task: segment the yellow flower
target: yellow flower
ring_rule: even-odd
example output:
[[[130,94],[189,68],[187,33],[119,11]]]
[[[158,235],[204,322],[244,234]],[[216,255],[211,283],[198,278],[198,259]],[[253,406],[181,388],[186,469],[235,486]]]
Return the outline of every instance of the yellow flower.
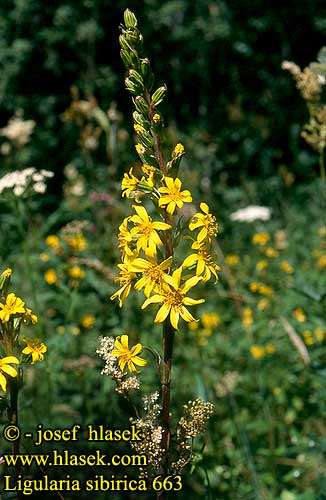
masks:
[[[202,280],[202,278],[197,276],[186,280],[184,284],[180,286],[182,267],[180,267],[174,271],[171,278],[171,286],[166,286],[160,294],[154,295],[146,300],[142,306],[142,309],[146,308],[149,304],[156,303],[160,303],[162,304],[156,315],[154,322],[163,322],[169,314],[171,324],[174,329],[178,330],[178,324],[180,315],[186,322],[191,322],[196,320],[185,307],[205,302],[204,299],[196,300],[185,296],[185,294]]]
[[[253,313],[251,309],[249,308],[244,308],[243,312],[242,323],[243,327],[245,330],[249,330],[253,322]]]
[[[14,378],[15,377],[17,376],[17,370],[11,366],[9,365],[12,364],[19,364],[19,360],[14,356],[6,356],[8,357],[0,358],[0,385],[3,391],[6,392],[7,380],[5,376],[3,375],[4,373]]]
[[[258,292],[260,284],[257,282],[253,282],[249,284],[249,288],[251,292],[255,293]]]
[[[227,264],[231,267],[236,266],[239,262],[239,257],[237,255],[233,255],[231,254],[226,256],[226,260]]]
[[[70,332],[71,330],[71,334],[74,336],[78,336],[80,333],[80,328],[76,326],[72,326]]]
[[[164,180],[167,187],[161,187],[157,190],[164,195],[159,198],[159,207],[164,207],[168,213],[172,215],[177,207],[180,208],[183,206],[183,203],[192,202],[191,194],[189,190],[180,191],[182,183],[179,178],[174,179],[170,177],[165,177]]]
[[[69,275],[73,278],[78,279],[83,279],[85,276],[85,271],[80,268],[80,267],[76,265],[72,267],[68,270]]]
[[[32,324],[36,324],[38,322],[38,318],[37,317],[32,311],[30,308],[26,308],[24,316],[24,323],[28,323],[27,324],[31,322]]]
[[[9,278],[12,274],[12,269],[10,268],[5,269],[2,273],[1,276],[1,277],[5,278]]]
[[[197,262],[196,271],[196,276],[201,276],[204,272],[203,282],[207,282],[211,277],[211,273],[216,277],[215,284],[219,278],[217,274],[221,269],[218,265],[214,263],[212,259],[212,255],[206,250],[202,249],[203,250],[199,250],[197,254],[193,254],[187,257],[182,264],[182,267],[190,267]]]
[[[205,312],[201,317],[201,321],[205,330],[210,330],[217,327],[219,325],[221,321],[219,315],[213,312]]]
[[[250,349],[251,354],[254,359],[260,359],[264,357],[265,355],[265,349],[262,347],[257,345],[253,345]]]
[[[276,349],[275,345],[270,343],[271,344],[267,344],[265,348],[266,353],[271,354],[275,352],[276,350]]]
[[[136,144],[135,148],[138,154],[143,154],[145,153],[145,149],[143,145],[139,143],[137,144]]]
[[[121,184],[122,193],[122,197],[125,196],[129,199],[132,195],[132,193],[136,193],[138,186],[139,182],[140,182],[138,178],[134,176],[132,172],[134,168],[130,168],[129,174],[125,173],[124,172],[124,177]]]
[[[190,322],[189,321],[188,326],[189,330],[194,331],[198,330],[198,321],[195,320]]]
[[[206,241],[210,242],[211,238],[216,237],[218,230],[218,226],[216,222],[216,217],[209,213],[209,206],[205,203],[201,203],[200,208],[204,214],[197,213],[193,216],[189,224],[189,229],[192,231],[196,229],[201,228],[197,236],[197,241],[191,247],[195,249],[201,246],[206,243]]]
[[[131,217],[126,217],[123,221],[121,225],[119,227],[119,231],[118,238],[120,242],[119,244],[119,248],[121,248],[122,253],[127,255],[131,257],[133,255],[133,251],[131,250],[129,246],[132,242],[132,236],[129,230],[128,229],[128,222],[130,218]]]
[[[87,244],[85,239],[82,233],[79,232],[71,236],[66,237],[66,241],[73,251],[77,252],[81,252],[82,251],[86,248]]]
[[[162,287],[164,283],[168,283],[171,278],[167,273],[163,272],[170,267],[172,262],[172,257],[170,257],[159,264],[156,261],[154,257],[149,257],[149,261],[144,259],[138,258],[135,259],[131,262],[129,270],[133,272],[140,272],[144,274],[136,283],[134,288],[139,291],[144,287],[144,293],[147,298],[153,291],[160,292]]]
[[[11,315],[13,315],[21,313],[25,313],[24,303],[21,298],[17,297],[14,293],[9,293],[6,299],[6,303],[4,304],[0,303],[0,319],[3,323],[7,323],[9,320]]]
[[[152,221],[151,217],[147,213],[146,209],[142,206],[138,206],[132,205],[137,214],[130,217],[130,220],[136,225],[130,232],[132,237],[136,236],[137,241],[136,245],[138,253],[141,249],[148,255],[156,255],[156,246],[162,246],[163,244],[158,234],[157,230],[166,230],[171,228],[170,225],[163,222],[156,221]]]
[[[176,157],[178,157],[182,155],[183,153],[184,155],[184,146],[180,143],[178,143],[175,147],[173,152],[173,156]]]
[[[267,245],[266,244],[270,238],[269,234],[266,232],[260,232],[253,235],[252,242],[261,246]]]
[[[153,116],[153,120],[155,124],[156,123],[161,119],[161,116],[157,113],[156,112]]]
[[[26,339],[26,338],[22,340],[28,345],[23,349],[22,354],[29,355],[33,356],[32,357],[32,361],[31,365],[38,361],[43,361],[44,357],[44,354],[47,350],[47,346],[46,348],[45,344],[40,342],[39,339]]]
[[[288,274],[292,274],[294,271],[293,267],[286,261],[282,261],[279,266],[281,270]]]
[[[326,226],[320,226],[322,227],[318,228],[318,234],[321,238],[326,237]]]
[[[138,124],[134,124],[134,129],[137,134],[141,134],[145,132],[144,126],[143,128],[142,126]]]
[[[42,252],[39,257],[41,261],[45,263],[49,261],[50,259],[47,253],[43,252]]]
[[[319,269],[326,269],[326,255],[323,255],[318,259],[316,264]]]
[[[271,247],[268,247],[265,252],[266,256],[270,258],[274,258],[278,257],[279,253],[277,250]]]
[[[118,336],[114,344],[116,349],[111,350],[111,355],[117,357],[120,370],[123,372],[126,364],[130,372],[135,372],[137,370],[135,365],[144,367],[148,362],[138,356],[142,349],[142,345],[139,343],[130,349],[129,350],[128,343],[128,335],[124,334],[123,336]]]
[[[264,260],[261,260],[256,263],[256,269],[259,271],[261,271],[267,268],[268,266],[268,261]]]
[[[132,281],[136,278],[136,274],[130,271],[130,264],[126,260],[117,266],[120,270],[120,276],[115,278],[114,281],[120,282],[121,288],[114,293],[109,299],[113,300],[117,297],[119,302],[119,307],[122,307],[123,303],[128,296],[131,290]]]
[[[267,299],[260,299],[257,305],[257,308],[260,310],[265,310],[269,303]]]
[[[61,325],[57,327],[56,328],[56,332],[61,335],[65,333],[66,329],[65,326]]]
[[[144,174],[148,176],[147,179],[147,184],[152,188],[154,187],[155,181],[154,183],[154,178],[156,170],[155,167],[152,166],[147,164],[143,164],[142,166],[142,170],[144,173]]]
[[[315,343],[314,339],[310,330],[304,330],[303,335],[305,344],[308,345],[313,345]]]
[[[52,269],[48,269],[44,274],[44,278],[46,282],[50,285],[51,285],[55,284],[58,280],[58,277],[55,269],[50,268]]]
[[[60,245],[60,241],[58,237],[59,236],[54,235],[50,235],[45,239],[45,243],[49,246],[55,249],[56,248]]]
[[[305,322],[306,318],[306,316],[302,309],[300,308],[296,308],[293,312],[293,316],[297,321],[301,323]]]
[[[260,284],[259,289],[259,293],[263,295],[271,296],[274,293],[272,288],[266,285],[262,284]]]
[[[317,327],[314,332],[316,339],[321,342],[322,340],[323,342],[324,336],[326,337],[326,335],[324,335],[323,329],[321,327]]]
[[[92,315],[84,315],[81,320],[81,322],[82,326],[86,329],[92,328],[94,326],[95,322],[95,317]]]

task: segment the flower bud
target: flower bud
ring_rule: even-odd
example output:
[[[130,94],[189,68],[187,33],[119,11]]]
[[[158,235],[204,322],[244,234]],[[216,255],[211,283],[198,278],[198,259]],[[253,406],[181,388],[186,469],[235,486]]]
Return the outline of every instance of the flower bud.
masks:
[[[164,84],[164,85],[160,87],[156,90],[152,96],[152,102],[154,106],[158,106],[162,101],[164,97],[167,90],[167,86]]]
[[[137,19],[133,12],[128,9],[126,9],[124,13],[124,22],[126,27],[131,28],[135,28],[137,25]]]

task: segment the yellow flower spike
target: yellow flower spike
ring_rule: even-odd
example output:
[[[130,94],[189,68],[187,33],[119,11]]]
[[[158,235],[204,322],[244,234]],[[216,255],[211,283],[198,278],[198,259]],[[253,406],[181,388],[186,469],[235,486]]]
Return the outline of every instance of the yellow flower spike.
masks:
[[[45,344],[40,342],[39,339],[28,339],[24,338],[26,339],[21,339],[28,345],[22,350],[22,354],[29,355],[31,355],[32,359],[32,364],[39,361],[43,361],[44,357],[44,353],[48,350]]]
[[[9,320],[11,315],[19,314],[21,313],[25,313],[24,303],[21,298],[17,297],[14,293],[9,293],[6,299],[6,304],[0,303],[0,319],[3,323],[7,323]]]
[[[159,207],[164,207],[169,214],[172,215],[177,207],[180,208],[183,206],[183,203],[192,202],[192,198],[191,194],[189,190],[180,191],[182,183],[179,178],[174,179],[170,177],[165,177],[164,180],[166,187],[161,187],[157,190],[164,195],[159,199]]]
[[[158,113],[156,113],[153,115],[153,119],[154,123],[158,123],[160,121],[161,117]]]
[[[121,184],[122,196],[122,197],[127,196],[125,197],[130,198],[132,197],[132,193],[136,193],[137,189],[138,189],[139,179],[133,175],[132,170],[133,172],[133,166],[128,173],[124,173],[124,176]]]
[[[123,372],[126,365],[130,372],[138,372],[135,365],[144,367],[148,362],[137,355],[142,351],[143,346],[139,343],[130,349],[128,345],[129,344],[128,335],[125,334],[116,338],[115,345],[115,349],[111,350],[111,355],[118,358],[118,364],[121,371]]]
[[[206,241],[210,243],[211,239],[217,235],[218,230],[218,226],[216,222],[216,217],[209,213],[209,206],[205,203],[201,203],[200,208],[203,213],[196,213],[192,218],[189,224],[190,232],[196,229],[200,229],[200,230],[197,236],[197,240],[192,246],[192,248],[200,248],[200,246],[204,245]]]
[[[196,276],[200,276],[200,275],[204,274],[202,279],[203,283],[207,282],[211,277],[212,273],[215,277],[215,282],[216,284],[219,278],[217,274],[222,269],[218,265],[214,263],[212,259],[212,255],[206,250],[202,249],[203,250],[199,250],[197,254],[193,254],[187,257],[182,264],[182,267],[190,267],[196,263],[197,263],[196,270]]]
[[[6,392],[7,382],[7,380],[4,374],[8,375],[14,378],[17,377],[17,370],[10,365],[13,364],[19,364],[19,360],[14,356],[6,356],[8,357],[0,358],[0,385],[3,391]]]
[[[167,230],[171,228],[169,224],[162,222],[156,221],[152,221],[152,218],[148,214],[146,210],[143,206],[138,206],[132,205],[137,215],[130,216],[130,220],[135,224],[135,227],[131,229],[130,233],[132,237],[136,237],[137,239],[136,247],[138,252],[142,249],[145,253],[145,254],[154,256],[156,253],[156,247],[164,245],[163,244],[158,234],[157,230]]]
[[[146,300],[142,305],[142,309],[146,308],[149,304],[156,303],[162,304],[156,315],[154,322],[159,323],[163,322],[169,314],[171,324],[174,329],[178,331],[178,324],[180,316],[187,322],[195,321],[195,319],[187,309],[185,306],[189,306],[205,302],[204,298],[198,300],[186,297],[186,293],[192,288],[197,285],[202,278],[196,276],[186,280],[184,284],[180,286],[182,267],[177,268],[169,278],[169,286],[164,287],[160,294],[154,295]]]

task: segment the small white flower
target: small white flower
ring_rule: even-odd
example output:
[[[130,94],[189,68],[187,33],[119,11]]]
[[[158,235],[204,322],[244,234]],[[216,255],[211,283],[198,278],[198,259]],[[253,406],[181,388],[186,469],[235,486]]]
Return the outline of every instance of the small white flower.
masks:
[[[43,194],[46,190],[46,184],[43,182],[36,182],[33,187],[34,191],[38,193],[42,193]]]
[[[261,206],[248,206],[238,210],[234,212],[230,215],[230,219],[234,221],[252,222],[256,220],[261,220],[265,221],[269,220],[271,216],[271,212],[270,208]]]
[[[24,186],[18,185],[16,185],[13,190],[15,195],[19,197],[20,196],[23,194],[25,189]]]

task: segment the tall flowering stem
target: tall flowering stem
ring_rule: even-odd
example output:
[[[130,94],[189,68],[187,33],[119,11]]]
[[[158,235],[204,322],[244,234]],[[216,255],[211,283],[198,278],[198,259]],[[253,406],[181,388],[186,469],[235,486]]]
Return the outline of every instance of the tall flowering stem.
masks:
[[[213,275],[218,280],[217,273],[220,269],[214,262],[210,249],[213,239],[217,233],[217,224],[206,203],[200,203],[200,210],[184,223],[183,204],[192,203],[192,196],[189,190],[183,189],[178,174],[181,159],[185,152],[182,144],[176,144],[169,157],[165,159],[161,142],[163,123],[158,107],[164,98],[167,90],[165,84],[153,91],[154,79],[149,60],[142,56],[142,36],[137,27],[137,19],[131,11],[126,10],[120,36],[121,56],[128,73],[125,82],[127,90],[131,92],[135,109],[133,114],[134,128],[138,141],[135,147],[142,165],[131,167],[121,180],[122,196],[134,200],[133,213],[125,218],[119,228],[119,244],[122,260],[118,267],[121,274],[115,278],[121,287],[111,296],[111,300],[117,299],[121,308],[131,291],[144,292],[145,300],[141,309],[145,309],[152,304],[160,305],[153,322],[163,324],[162,344],[162,355],[154,352],[154,358],[158,363],[161,391],[161,412],[155,396],[145,399],[148,418],[139,422],[146,429],[142,453],[146,448],[151,459],[154,472],[165,475],[176,474],[191,460],[192,446],[184,443],[190,436],[179,442],[176,430],[176,450],[171,450],[170,408],[171,394],[171,375],[174,339],[181,319],[187,322],[197,321],[186,307],[204,303],[204,299],[188,298],[188,292],[201,282],[208,282]],[[177,245],[185,231],[189,231],[183,241],[191,244],[191,253],[183,261],[179,259],[176,250]],[[199,425],[203,426],[205,420],[211,412],[211,406],[203,405]],[[133,350],[129,350],[126,334],[124,340],[124,355],[133,357]],[[117,350],[109,350],[108,357],[115,367],[114,356],[122,356]],[[180,454],[179,460],[173,461],[176,451]],[[154,205],[153,215],[147,211]],[[136,174],[137,170],[142,172],[140,179]],[[125,375],[121,370],[122,382]],[[160,424],[156,423],[160,414]],[[142,344],[137,344],[138,351]]]

